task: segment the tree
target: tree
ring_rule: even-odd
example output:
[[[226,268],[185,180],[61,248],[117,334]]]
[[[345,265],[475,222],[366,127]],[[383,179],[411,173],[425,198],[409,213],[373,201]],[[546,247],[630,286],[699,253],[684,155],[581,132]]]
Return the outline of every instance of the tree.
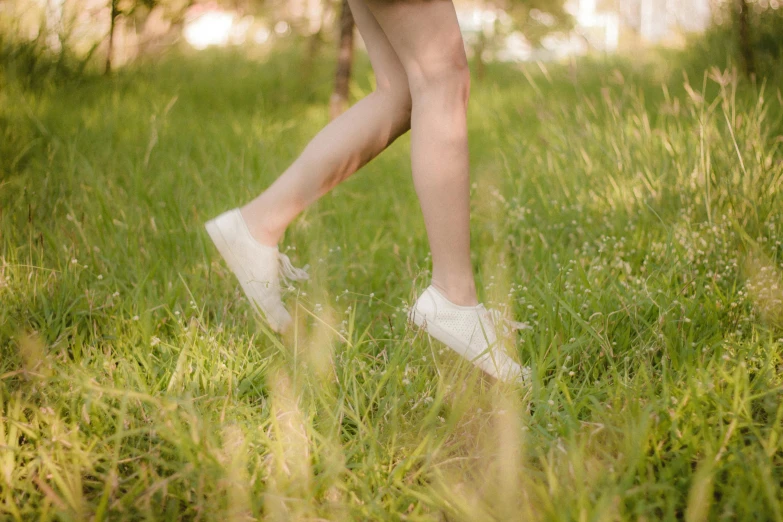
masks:
[[[345,111],[348,105],[348,96],[354,52],[354,20],[347,0],[342,0],[341,14],[339,19],[340,35],[338,42],[338,58],[335,76],[335,88],[330,100],[330,118],[333,119]]]
[[[746,75],[750,77],[755,74],[755,63],[753,47],[751,43],[749,21],[749,12],[748,5],[746,0],[737,0],[738,8],[738,15],[737,20],[739,36],[739,46]]]
[[[476,75],[479,80],[483,77],[485,68],[484,55],[487,50],[500,44],[505,36],[512,31],[521,31],[532,45],[538,45],[543,37],[553,32],[569,30],[573,25],[572,17],[565,9],[565,0],[486,0],[477,5],[487,12],[496,11],[505,15],[496,17],[490,27],[482,27],[467,43],[473,47],[473,52],[476,62]],[[338,59],[335,75],[335,87],[330,100],[330,116],[333,120],[348,107],[348,93],[353,59],[354,21],[347,0],[341,0],[341,14],[339,20]]]
[[[172,34],[181,33],[184,24],[187,11],[195,4],[195,0],[108,0],[110,11],[110,24],[108,33],[104,38],[107,42],[107,53],[105,63],[105,73],[109,75],[113,66],[113,58],[115,51],[115,39],[118,22],[122,17],[125,27],[132,27],[138,37],[140,30],[143,32],[152,13],[157,12],[169,22],[168,33]],[[139,45],[138,53],[147,48],[149,41],[141,41]]]
[[[108,37],[108,46],[105,67],[105,74],[110,74],[112,66],[112,58],[114,47],[115,30],[117,17],[119,17],[118,0],[110,0],[110,27]]]

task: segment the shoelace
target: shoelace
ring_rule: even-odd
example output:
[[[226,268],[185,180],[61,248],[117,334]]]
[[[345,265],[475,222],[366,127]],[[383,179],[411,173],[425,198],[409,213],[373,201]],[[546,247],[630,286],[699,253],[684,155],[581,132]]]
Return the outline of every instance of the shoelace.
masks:
[[[489,308],[487,310],[493,322],[503,327],[503,333],[507,335],[514,331],[528,329],[533,329],[527,322],[519,322],[508,319],[499,309]]]
[[[287,255],[283,253],[279,253],[278,257],[280,264],[280,276],[286,281],[296,281],[309,279],[309,275],[306,270],[309,266],[308,264],[303,268],[294,267]]]

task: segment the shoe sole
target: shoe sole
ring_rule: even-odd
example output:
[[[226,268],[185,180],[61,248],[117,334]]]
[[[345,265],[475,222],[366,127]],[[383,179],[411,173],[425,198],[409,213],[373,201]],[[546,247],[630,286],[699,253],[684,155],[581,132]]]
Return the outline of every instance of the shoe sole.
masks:
[[[237,279],[244,293],[253,308],[261,311],[262,315],[274,332],[279,332],[283,329],[285,325],[271,319],[269,315],[256,302],[251,296],[251,293],[243,281],[251,279],[239,262],[238,263],[228,243],[214,220],[210,220],[204,225],[213,243]],[[239,277],[243,273],[245,277]]]
[[[506,378],[500,377],[490,357],[490,364],[489,369],[482,366],[477,360],[483,353],[476,353],[468,347],[461,350],[453,345],[461,346],[464,345],[445,330],[435,324],[429,323],[423,315],[418,313],[414,310],[412,319],[415,324],[437,340],[481,370],[498,380],[506,382],[512,382],[520,378],[524,378],[525,370],[521,369],[520,373],[510,375]]]

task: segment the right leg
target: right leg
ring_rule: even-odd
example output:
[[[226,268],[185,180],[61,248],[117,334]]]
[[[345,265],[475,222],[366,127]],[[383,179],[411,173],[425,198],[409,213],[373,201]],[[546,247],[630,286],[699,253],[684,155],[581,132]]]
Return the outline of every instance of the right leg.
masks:
[[[318,133],[294,162],[269,188],[240,210],[254,238],[264,245],[276,245],[291,221],[308,206],[376,156],[398,137],[410,129],[411,98],[405,70],[382,29],[362,0],[348,0],[355,22],[365,42],[376,79],[376,90],[357,103]]]
[[[525,382],[530,371],[521,367],[503,349],[495,330],[496,315],[477,301],[470,255],[470,193],[467,130],[467,108],[470,81],[465,50],[454,6],[451,0],[407,1],[366,0],[369,8],[384,31],[406,70],[413,101],[411,125],[411,161],[414,185],[420,201],[433,258],[432,283],[413,304],[409,316],[415,324],[487,373],[501,380]]]
[[[469,163],[466,119],[470,80],[467,58],[454,6],[451,0],[407,1],[366,0],[368,6],[385,33],[406,71],[412,96],[411,143],[411,158],[413,181],[421,206],[432,254],[432,284],[455,303],[468,306],[478,304],[470,255],[470,238]]]

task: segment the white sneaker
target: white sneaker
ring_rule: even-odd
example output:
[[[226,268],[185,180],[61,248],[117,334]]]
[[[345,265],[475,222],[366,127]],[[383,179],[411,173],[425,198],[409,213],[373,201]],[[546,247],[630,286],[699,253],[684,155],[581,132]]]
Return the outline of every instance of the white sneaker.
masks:
[[[491,376],[502,381],[523,383],[530,382],[530,369],[519,365],[504,352],[497,339],[493,319],[499,319],[496,312],[488,310],[481,304],[474,306],[462,306],[452,303],[431,284],[421,295],[411,308],[409,316],[416,325]],[[512,323],[512,327],[519,328],[526,327],[521,323]]]
[[[284,330],[290,325],[292,318],[282,303],[279,278],[294,280],[303,280],[309,277],[305,270],[292,267],[289,257],[279,252],[278,247],[272,247],[260,244],[252,236],[238,208],[226,212],[207,222],[205,227],[215,245],[236,277],[249,300],[262,311],[271,328],[278,333]]]

